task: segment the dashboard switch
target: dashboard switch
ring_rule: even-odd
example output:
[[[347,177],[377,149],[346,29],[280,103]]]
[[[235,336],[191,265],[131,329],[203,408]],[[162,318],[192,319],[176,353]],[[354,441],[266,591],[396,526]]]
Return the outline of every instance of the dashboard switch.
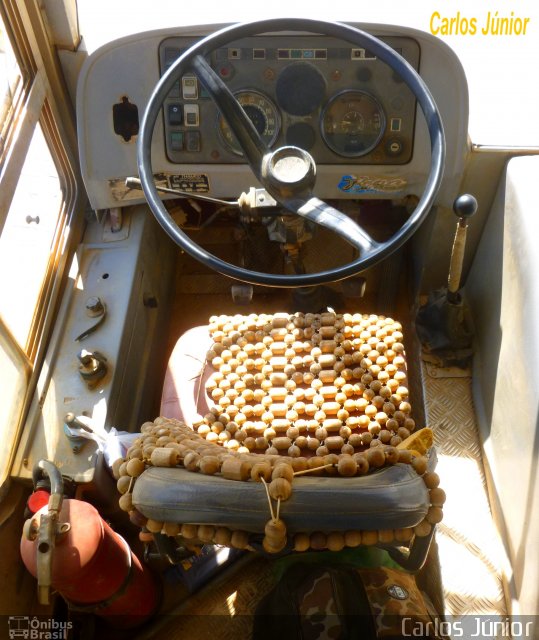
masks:
[[[196,104],[186,104],[184,107],[184,111],[185,125],[187,126],[198,127],[200,122],[199,115],[199,106]]]
[[[198,99],[198,85],[197,78],[193,76],[184,76],[182,79],[182,95],[184,99]]]
[[[182,151],[184,148],[184,132],[170,132],[170,149],[173,151]]]
[[[177,103],[173,103],[168,105],[168,119],[169,125],[174,126],[178,126],[182,124],[183,120],[182,105]]]
[[[190,152],[199,152],[201,148],[200,131],[190,131],[186,133],[186,150]]]

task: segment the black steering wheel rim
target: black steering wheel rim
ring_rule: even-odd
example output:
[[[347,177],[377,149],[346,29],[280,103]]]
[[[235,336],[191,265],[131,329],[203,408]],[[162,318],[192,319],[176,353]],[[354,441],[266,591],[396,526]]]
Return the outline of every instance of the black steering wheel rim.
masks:
[[[355,275],[389,256],[406,242],[416,231],[429,213],[440,187],[443,176],[445,153],[445,141],[442,122],[437,106],[427,86],[412,66],[390,47],[377,38],[350,25],[300,18],[280,18],[228,26],[197,42],[180,56],[162,77],[153,90],[143,116],[137,146],[137,160],[142,188],[152,212],[169,237],[190,255],[210,268],[232,278],[253,284],[277,287],[298,287],[318,285],[341,280]],[[197,244],[177,226],[159,197],[153,178],[151,159],[151,146],[154,127],[163,103],[169,92],[182,75],[191,70],[191,63],[198,56],[205,56],[215,49],[226,45],[231,41],[244,37],[279,31],[293,31],[319,33],[343,39],[355,45],[367,48],[397,73],[415,96],[426,120],[430,138],[431,158],[430,170],[423,192],[415,209],[401,228],[384,243],[373,243],[373,250],[347,264],[320,272],[303,274],[274,274],[252,271],[226,262],[208,252]]]

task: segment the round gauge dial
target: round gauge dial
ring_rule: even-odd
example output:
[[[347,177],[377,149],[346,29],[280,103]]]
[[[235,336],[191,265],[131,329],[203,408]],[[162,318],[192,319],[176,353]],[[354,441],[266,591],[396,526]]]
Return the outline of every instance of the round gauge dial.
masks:
[[[375,148],[384,134],[386,123],[385,115],[379,102],[370,94],[360,91],[351,90],[335,95],[328,103],[324,109],[321,120],[321,130],[322,136],[328,147],[340,156],[349,157],[357,157],[365,155]]]
[[[253,90],[244,90],[235,93],[234,96],[242,107],[265,143],[269,148],[274,143],[278,135],[280,127],[280,118],[278,110],[271,100],[263,94]],[[241,148],[235,136],[223,116],[219,112],[218,121],[218,125],[221,136],[226,145],[231,151],[237,155],[243,155]]]

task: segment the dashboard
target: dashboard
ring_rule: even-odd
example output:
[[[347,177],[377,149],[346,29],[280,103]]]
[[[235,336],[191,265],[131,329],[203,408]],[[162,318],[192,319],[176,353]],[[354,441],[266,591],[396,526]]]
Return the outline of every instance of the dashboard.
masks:
[[[250,36],[220,46],[207,55],[207,62],[238,100],[269,148],[292,145],[308,150],[316,162],[315,195],[323,199],[364,198],[398,199],[422,193],[430,168],[429,129],[412,93],[395,72],[364,47],[330,36],[300,32],[282,32]],[[223,25],[203,25],[158,30],[132,35],[104,45],[89,56],[80,71],[77,92],[77,119],[80,165],[91,206],[96,210],[145,202],[141,190],[125,187],[125,178],[138,175],[136,146],[141,120],[148,100],[159,80],[184,50]],[[157,185],[220,198],[235,198],[258,184],[229,127],[205,89],[204,80],[188,72],[178,79],[164,102],[161,116],[157,119],[152,140],[152,169]],[[467,83],[461,64],[451,49],[442,41],[429,34],[413,29],[388,25],[357,25],[353,25],[381,39],[403,56],[425,81],[441,112],[447,143],[445,176],[437,201],[450,207],[469,151]]]
[[[213,51],[208,62],[234,94],[268,147],[294,145],[309,151],[317,163],[349,163],[351,158],[358,164],[405,164],[412,157],[415,116],[415,98],[399,76],[367,50],[336,39],[320,36],[258,36],[237,41]],[[244,159],[237,141],[205,89],[204,84],[195,74],[185,74],[176,84],[164,104],[164,139],[167,157],[171,162],[242,163]],[[163,74],[193,42],[193,38],[166,38],[159,46],[160,69]],[[415,69],[419,69],[419,45],[411,38],[388,37],[382,39],[402,55]]]

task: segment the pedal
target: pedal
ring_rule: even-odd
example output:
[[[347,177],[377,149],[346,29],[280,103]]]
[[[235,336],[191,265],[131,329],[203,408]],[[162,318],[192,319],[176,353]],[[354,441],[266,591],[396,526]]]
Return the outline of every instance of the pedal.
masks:
[[[253,297],[253,285],[237,284],[239,285],[231,285],[231,294],[234,304],[239,305],[246,305],[250,303]]]

